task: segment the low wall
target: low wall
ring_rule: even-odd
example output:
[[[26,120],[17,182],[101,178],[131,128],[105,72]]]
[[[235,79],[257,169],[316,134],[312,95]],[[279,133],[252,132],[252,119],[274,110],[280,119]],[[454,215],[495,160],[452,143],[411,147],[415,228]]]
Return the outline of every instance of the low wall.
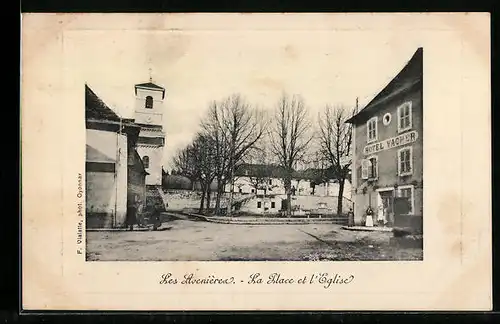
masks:
[[[164,195],[168,205],[167,210],[172,210],[195,209],[199,208],[201,193],[196,191],[188,190],[164,190]],[[300,206],[301,209],[313,212],[320,207],[320,203],[324,204],[323,206],[335,213],[337,212],[337,207],[338,197],[332,196],[300,195],[302,196],[292,196],[292,206]],[[263,203],[258,209],[258,201],[264,201],[263,197],[250,194],[233,193],[233,202],[243,201],[239,211],[251,214],[264,214]],[[268,211],[271,213],[279,213],[281,206],[281,200],[286,199],[286,195],[276,195],[272,197],[269,196],[265,197],[275,202],[275,208]],[[343,213],[347,213],[352,206],[352,202],[347,198],[343,198]],[[221,199],[221,207],[225,207],[228,198],[228,194],[224,193]],[[215,207],[216,199],[216,193],[211,193],[211,208]]]

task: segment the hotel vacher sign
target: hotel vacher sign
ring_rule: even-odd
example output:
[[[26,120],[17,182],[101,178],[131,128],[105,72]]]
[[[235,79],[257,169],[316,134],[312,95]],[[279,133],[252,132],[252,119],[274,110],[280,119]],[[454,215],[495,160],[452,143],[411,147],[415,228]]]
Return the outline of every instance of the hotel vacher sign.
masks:
[[[386,139],[382,141],[370,144],[364,147],[363,153],[366,155],[377,153],[386,150],[410,144],[416,141],[418,137],[418,131],[412,131],[407,133],[394,137]]]

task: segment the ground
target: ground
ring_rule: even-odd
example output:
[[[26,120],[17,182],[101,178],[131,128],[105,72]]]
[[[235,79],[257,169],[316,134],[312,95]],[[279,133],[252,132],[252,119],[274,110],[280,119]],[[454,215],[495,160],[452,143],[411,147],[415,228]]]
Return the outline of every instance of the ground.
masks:
[[[164,224],[170,230],[154,231],[87,232],[87,260],[126,261],[247,261],[310,261],[333,260],[343,261],[352,260],[422,260],[423,255],[422,249],[396,247],[388,243],[393,234],[389,232],[367,232],[346,230],[337,225],[329,224],[279,225],[252,225],[218,224],[206,222],[185,220],[176,220]]]

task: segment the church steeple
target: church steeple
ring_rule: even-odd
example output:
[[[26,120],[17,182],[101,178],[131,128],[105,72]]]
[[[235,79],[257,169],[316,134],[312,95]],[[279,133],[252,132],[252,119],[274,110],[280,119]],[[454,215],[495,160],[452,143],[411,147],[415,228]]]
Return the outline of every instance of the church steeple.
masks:
[[[163,133],[165,88],[153,83],[152,72],[152,68],[148,67],[149,77],[149,82],[137,84],[135,86],[135,123],[141,125],[141,129],[137,144],[137,150],[143,162],[148,173],[146,177],[146,185],[161,185],[162,177],[162,162],[163,150],[165,143],[165,133]]]

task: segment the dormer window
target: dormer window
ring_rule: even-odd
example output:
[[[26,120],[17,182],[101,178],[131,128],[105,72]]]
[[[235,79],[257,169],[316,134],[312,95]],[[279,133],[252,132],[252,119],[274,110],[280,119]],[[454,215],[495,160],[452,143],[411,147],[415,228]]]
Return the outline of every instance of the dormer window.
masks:
[[[147,96],[145,100],[145,108],[152,109],[153,107],[153,97],[151,96]]]
[[[378,119],[377,117],[373,117],[367,121],[367,141],[368,143],[373,142],[377,140],[377,125]]]
[[[412,128],[412,105],[411,101],[407,102],[406,102],[398,107],[398,132],[402,132],[408,130]]]

